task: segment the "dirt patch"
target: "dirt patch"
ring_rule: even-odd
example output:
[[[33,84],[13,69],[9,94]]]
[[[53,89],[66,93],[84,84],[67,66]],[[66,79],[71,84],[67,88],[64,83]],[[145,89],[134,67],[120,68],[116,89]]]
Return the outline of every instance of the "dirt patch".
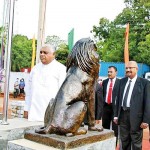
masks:
[[[14,99],[14,97],[13,93],[10,93],[9,95],[9,99],[12,100],[23,100],[24,101],[25,100],[25,96],[21,97],[19,94],[16,99],[15,97]],[[0,98],[4,98],[4,93],[0,93]]]

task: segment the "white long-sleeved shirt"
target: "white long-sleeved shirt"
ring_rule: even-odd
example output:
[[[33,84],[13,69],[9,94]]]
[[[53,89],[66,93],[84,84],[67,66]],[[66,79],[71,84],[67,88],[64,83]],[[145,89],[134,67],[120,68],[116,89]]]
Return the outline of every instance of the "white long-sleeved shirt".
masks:
[[[133,89],[136,81],[137,79],[137,75],[132,79],[128,78],[128,80],[125,87],[123,95],[122,105],[123,107],[123,102],[126,91],[130,80],[133,81],[129,84],[131,84],[130,87],[127,99],[127,107],[130,107],[130,101],[132,94]]]
[[[30,74],[29,81],[28,89],[26,90],[25,105],[24,110],[27,111],[28,111],[28,120],[31,121],[44,121],[44,118],[45,112],[51,98],[55,98],[56,95],[64,80],[66,76],[66,67],[54,59],[52,62],[46,65],[45,65],[41,63],[37,64],[32,70]]]

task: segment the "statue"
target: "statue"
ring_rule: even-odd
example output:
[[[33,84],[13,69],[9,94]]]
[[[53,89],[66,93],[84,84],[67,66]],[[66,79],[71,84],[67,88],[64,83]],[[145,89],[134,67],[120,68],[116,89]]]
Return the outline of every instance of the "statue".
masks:
[[[69,133],[74,134],[72,135],[86,134],[87,130],[83,128],[84,129],[80,128],[80,127],[84,119],[84,117],[88,108],[88,130],[101,131],[103,130],[102,127],[96,126],[95,123],[95,110],[94,95],[95,91],[94,90],[95,82],[96,82],[98,78],[99,68],[99,56],[96,51],[97,50],[96,46],[93,41],[89,38],[83,38],[76,42],[73,48],[71,53],[69,55],[67,61],[67,74],[66,78],[58,92],[55,98],[51,100],[47,109],[45,113],[44,123],[44,127],[41,128],[35,131],[36,133],[43,134],[50,133],[48,134],[53,134],[53,133],[62,135],[66,135]],[[85,101],[87,101],[87,105],[85,105]]]

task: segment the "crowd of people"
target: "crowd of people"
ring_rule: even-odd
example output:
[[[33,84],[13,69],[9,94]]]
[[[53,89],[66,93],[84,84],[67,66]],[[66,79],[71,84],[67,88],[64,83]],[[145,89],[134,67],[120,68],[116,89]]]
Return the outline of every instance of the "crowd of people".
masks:
[[[117,68],[114,66],[108,66],[108,78],[102,81],[96,83],[95,90],[95,116],[96,124],[102,123],[103,129],[112,129],[116,138],[116,147],[119,140],[120,148],[122,150],[142,150],[143,129],[149,127],[150,121],[150,82],[143,78],[137,77],[138,66],[135,61],[129,61],[125,66],[126,72],[125,77],[121,79],[117,78]],[[55,59],[56,48],[50,45],[44,45],[40,51],[40,58],[41,62],[35,66],[31,71],[29,79],[29,87],[26,92],[25,103],[24,117],[31,121],[44,121],[44,114],[49,103],[51,99],[55,97],[61,85],[66,77],[66,67],[60,63]],[[21,79],[20,84],[16,84],[15,88],[22,93]],[[86,125],[86,120],[84,120],[84,121]]]

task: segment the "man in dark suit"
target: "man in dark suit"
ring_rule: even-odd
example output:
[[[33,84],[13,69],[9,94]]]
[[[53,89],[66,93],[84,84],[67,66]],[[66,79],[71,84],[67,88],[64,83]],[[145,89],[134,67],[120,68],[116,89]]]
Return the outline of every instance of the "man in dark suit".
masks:
[[[96,124],[99,124],[102,117],[103,107],[103,90],[102,85],[100,85],[97,81],[96,85],[95,94],[95,116]]]
[[[116,103],[116,108],[115,113],[114,122],[119,124],[120,126],[120,135],[122,147],[123,150],[131,150],[131,146],[133,150],[142,150],[142,145],[143,129],[147,128],[149,123],[150,123],[150,84],[148,80],[138,77],[137,76],[138,66],[136,62],[134,61],[129,61],[126,65],[126,77],[120,80],[119,94],[118,95]]]
[[[104,102],[103,109],[102,122],[102,126],[106,129],[110,129],[111,127],[111,123],[112,125],[112,130],[114,130],[115,135],[117,138],[116,143],[117,145],[118,135],[118,126],[113,122],[115,106],[117,94],[118,94],[119,86],[120,79],[116,78],[117,72],[117,68],[114,66],[109,66],[108,69],[108,78],[102,82],[103,90]]]

